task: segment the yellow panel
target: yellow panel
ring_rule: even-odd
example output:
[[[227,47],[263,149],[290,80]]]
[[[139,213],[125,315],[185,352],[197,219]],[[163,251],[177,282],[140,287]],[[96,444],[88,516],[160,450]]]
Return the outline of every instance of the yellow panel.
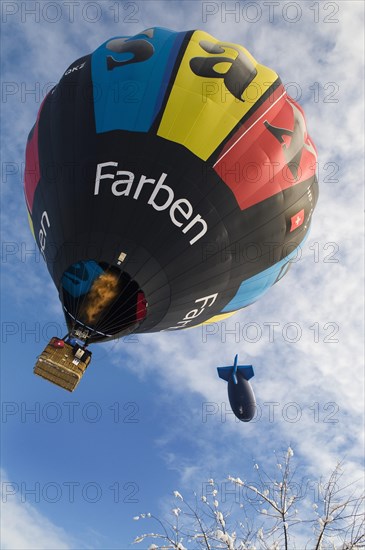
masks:
[[[239,45],[220,41],[203,31],[195,31],[187,47],[168,99],[158,131],[158,135],[169,140],[182,144],[203,160],[209,157],[255,103],[266,91],[278,77],[274,71],[258,63],[245,48]],[[236,58],[244,54],[253,64],[257,71],[256,76],[244,91],[241,97],[242,101],[231,93],[226,86],[223,78],[231,68]],[[220,73],[223,77],[199,76],[194,73],[190,66],[190,61],[194,58],[206,58],[208,65],[213,66],[216,73]],[[225,51],[221,53],[208,53],[200,44],[201,40],[212,45],[217,45]],[[233,61],[213,62],[220,56]]]
[[[196,327],[208,324],[216,323],[221,321],[225,319],[230,317],[236,313],[237,313],[238,310],[235,311],[223,314],[220,314],[213,317],[204,322],[197,325],[195,325],[189,328],[196,328]]]
[[[34,229],[32,219],[29,213],[29,210],[28,212],[28,221],[34,240],[35,238]]]

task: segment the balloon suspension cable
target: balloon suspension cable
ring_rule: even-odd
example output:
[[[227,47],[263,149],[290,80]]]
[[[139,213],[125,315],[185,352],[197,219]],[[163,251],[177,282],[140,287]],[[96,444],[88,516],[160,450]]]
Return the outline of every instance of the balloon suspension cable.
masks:
[[[108,328],[108,314],[110,310],[113,306],[113,301],[101,313],[94,327],[95,331],[98,329],[103,330],[99,328],[105,321]],[[127,326],[131,324],[135,319],[134,303],[124,312],[127,313],[130,309],[131,314],[124,318],[125,322],[120,326]],[[131,278],[124,286],[121,291],[120,297],[124,293],[125,293],[130,284],[134,281]],[[141,289],[137,288],[130,297],[131,298],[136,296]],[[118,277],[118,283],[122,277],[125,272],[120,270]],[[106,271],[110,269],[114,264],[109,263]],[[116,310],[117,311],[123,308],[121,304]],[[105,330],[102,332],[107,332],[105,327]]]

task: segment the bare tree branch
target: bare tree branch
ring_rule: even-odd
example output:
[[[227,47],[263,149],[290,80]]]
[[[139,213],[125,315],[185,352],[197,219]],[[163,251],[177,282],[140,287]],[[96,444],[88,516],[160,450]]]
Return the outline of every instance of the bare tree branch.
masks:
[[[365,547],[364,497],[358,495],[355,483],[341,485],[343,475],[342,464],[338,463],[325,483],[319,478],[315,500],[320,499],[317,505],[315,501],[310,509],[304,488],[308,489],[303,478],[297,483],[297,471],[293,464],[293,450],[289,447],[275,466],[280,473],[278,479],[259,468],[256,463],[254,467],[259,484],[256,486],[229,475],[228,480],[238,488],[240,493],[245,490],[243,497],[236,501],[227,509],[220,507],[219,486],[213,480],[209,480],[208,485],[211,489],[211,499],[202,494],[200,501],[194,492],[195,504],[188,502],[178,491],[174,491],[175,497],[181,500],[180,507],[171,509],[176,518],[176,525],[148,514],[141,514],[140,518],[156,521],[162,529],[162,533],[152,533],[141,535],[135,539],[136,544],[150,538],[163,542],[162,546],[151,545],[151,549],[161,549],[186,550],[184,543],[194,542],[201,550],[271,550],[303,548],[314,550],[357,550]],[[303,537],[303,531],[308,534],[307,543]],[[295,492],[299,485],[300,491]]]

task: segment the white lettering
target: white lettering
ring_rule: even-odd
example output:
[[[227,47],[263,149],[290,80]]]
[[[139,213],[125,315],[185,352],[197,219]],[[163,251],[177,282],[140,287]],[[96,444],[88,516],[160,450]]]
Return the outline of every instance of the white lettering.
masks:
[[[185,315],[184,320],[189,319],[187,320],[191,320],[199,316],[202,312],[202,310],[194,309],[190,311]]]
[[[189,241],[191,245],[193,244],[204,235],[207,231],[208,226],[207,225],[205,221],[201,218],[200,214],[199,214],[183,229],[183,233],[187,233],[193,226],[194,224],[198,222],[202,224],[203,228],[200,233],[191,240]]]
[[[118,166],[118,163],[114,162],[110,161],[112,162],[101,163],[97,165],[96,176],[94,192],[94,196],[99,194],[100,180],[108,178],[113,179],[114,179],[114,174],[105,174],[101,175],[102,168],[106,166]]]
[[[188,200],[184,199],[177,199],[179,200],[175,201],[171,207],[170,212],[170,217],[172,221],[176,226],[180,227],[184,224],[183,223],[178,221],[175,216],[175,211],[178,211],[184,218],[185,219],[189,219],[193,213],[193,209],[191,204]],[[188,211],[183,210],[181,206],[184,203],[187,207]]]
[[[140,193],[142,189],[144,184],[147,183],[155,184],[156,179],[149,179],[145,177],[147,176],[142,175],[140,179],[136,190],[133,197],[134,199],[138,199]]]
[[[68,69],[64,74],[65,76],[73,72],[83,68],[85,66],[85,62],[81,64],[72,68]]]
[[[194,309],[186,313],[182,321],[177,322],[178,326],[170,327],[166,330],[180,329],[184,328],[188,324],[197,317],[202,314],[206,306],[211,307],[215,301],[219,293],[216,293],[211,295],[195,300],[194,304],[198,304],[201,309]],[[203,302],[203,304],[199,305],[199,302]]]
[[[47,229],[50,228],[50,223],[48,215],[46,211],[44,211],[41,216],[41,220],[40,222],[41,228],[39,232],[39,241],[42,255],[45,260],[45,253],[44,253],[46,245]]]
[[[45,210],[42,214],[41,221],[41,225],[42,229],[46,236],[47,232],[44,224],[46,221],[48,229],[50,226],[50,224],[47,212]]]
[[[113,184],[111,190],[112,188],[112,193],[116,196],[128,196],[134,180],[134,175],[132,172],[128,171],[118,171],[115,173],[119,176],[124,176],[122,175],[128,176],[128,179],[124,179],[116,180]],[[122,191],[118,191],[118,189],[117,188],[121,185],[126,185],[126,188]]]
[[[166,178],[167,174],[163,173],[160,177],[154,190],[147,204],[151,204],[155,210],[160,211],[164,210],[169,207],[172,202],[174,198],[174,193],[170,186],[164,185],[162,184]],[[156,204],[155,199],[160,190],[166,191],[168,195],[167,199],[163,205]]]
[[[189,200],[182,198],[175,200],[174,189],[165,183],[168,174],[163,172],[157,181],[142,174],[139,179],[133,194],[133,199],[137,200],[147,193],[141,191],[145,188],[150,190],[150,194],[147,204],[153,207],[158,212],[169,209],[169,215],[171,220],[174,225],[181,228],[183,234],[186,234],[195,228],[195,235],[190,239],[189,244],[192,245],[204,236],[208,229],[208,225],[201,215],[197,214],[191,219],[194,212],[193,207]],[[104,172],[103,169],[109,167],[118,167],[118,163],[114,161],[110,161],[97,164],[94,191],[95,196],[100,195],[100,184],[102,180],[111,180],[110,189],[113,195],[118,197],[130,195],[132,187],[136,180],[134,173],[126,170],[117,170],[116,173]],[[191,220],[184,228],[183,225],[186,220]],[[122,176],[122,178],[115,180],[115,176]],[[151,193],[151,185],[153,188]]]
[[[197,299],[196,302],[197,303],[201,301],[204,301],[203,305],[200,307],[204,307],[203,308],[207,305],[207,307],[211,307],[215,301],[218,295],[218,293],[217,293],[210,295],[200,299]],[[211,303],[209,304],[208,305],[208,300],[211,300]]]
[[[45,246],[46,242],[45,241],[45,237],[44,233],[41,228],[41,230],[39,232],[39,240],[41,248],[41,251],[43,254]]]

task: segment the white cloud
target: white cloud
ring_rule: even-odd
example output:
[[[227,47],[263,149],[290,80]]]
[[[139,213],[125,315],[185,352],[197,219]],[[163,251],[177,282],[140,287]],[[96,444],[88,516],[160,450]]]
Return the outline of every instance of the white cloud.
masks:
[[[1,471],[2,486],[1,539],[1,548],[4,550],[64,550],[76,548],[86,548],[77,541],[68,535],[65,530],[51,522],[32,505],[28,503],[22,503],[20,499],[11,494],[14,488],[8,480],[6,473]]]

